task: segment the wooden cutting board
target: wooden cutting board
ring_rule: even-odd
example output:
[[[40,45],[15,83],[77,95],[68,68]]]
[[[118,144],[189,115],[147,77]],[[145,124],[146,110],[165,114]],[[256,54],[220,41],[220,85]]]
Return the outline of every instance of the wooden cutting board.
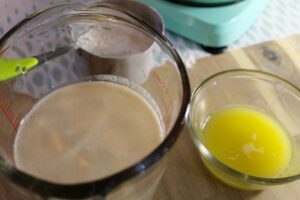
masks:
[[[275,186],[263,191],[259,192],[239,191],[231,188],[221,183],[212,177],[203,165],[198,153],[189,136],[186,126],[175,146],[170,153],[169,158],[169,165],[165,173],[154,197],[154,200],[248,200],[252,199],[257,200],[300,200],[300,181],[281,186]],[[206,78],[215,73],[223,70],[235,68],[242,68],[257,69],[273,73],[287,79],[300,87],[300,35],[290,37],[281,39],[225,53],[221,55],[208,57],[198,60],[188,71],[192,88],[193,89]]]

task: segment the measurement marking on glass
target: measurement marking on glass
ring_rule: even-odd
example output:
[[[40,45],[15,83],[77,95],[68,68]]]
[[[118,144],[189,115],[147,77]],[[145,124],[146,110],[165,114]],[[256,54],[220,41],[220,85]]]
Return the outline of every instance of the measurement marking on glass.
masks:
[[[11,103],[9,103],[4,100],[0,100],[0,110],[4,115],[15,130],[16,130],[20,119],[19,120],[19,116],[15,116],[13,112],[12,113],[10,106],[11,108]]]
[[[158,83],[164,93],[167,97],[169,96],[169,92],[167,87],[165,83],[161,77],[157,72],[153,71],[151,74]],[[173,101],[169,98],[167,98],[167,100],[163,102],[166,108],[164,115],[163,113],[163,118],[166,118],[166,117],[169,113],[170,112],[173,105]],[[168,120],[167,123],[172,119],[167,118],[166,121],[167,120]]]

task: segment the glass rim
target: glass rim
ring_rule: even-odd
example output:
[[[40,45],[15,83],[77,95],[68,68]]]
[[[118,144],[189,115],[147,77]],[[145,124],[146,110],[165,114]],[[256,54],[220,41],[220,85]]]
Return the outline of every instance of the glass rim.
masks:
[[[194,142],[198,145],[202,155],[211,162],[219,169],[226,172],[230,175],[238,178],[243,179],[252,183],[262,185],[274,185],[287,183],[296,180],[300,179],[300,172],[294,175],[283,177],[265,178],[267,177],[259,177],[240,172],[226,165],[214,156],[196,135],[196,132],[193,127],[192,124],[191,114],[188,115],[188,123],[189,131],[192,137]],[[190,105],[190,113],[194,104],[199,93],[206,84],[208,84],[216,78],[221,77],[224,75],[232,74],[236,74],[243,73],[249,75],[258,75],[266,77],[270,79],[276,80],[298,92],[300,96],[300,88],[296,86],[296,85],[281,77],[271,73],[263,71],[252,69],[231,69],[227,70],[221,71],[210,76],[200,83],[193,92],[192,95]]]
[[[87,9],[98,7],[112,9],[136,21],[140,27],[153,38],[160,42],[160,46],[162,45],[170,54],[176,65],[180,79],[182,88],[182,100],[179,111],[174,124],[168,134],[158,146],[141,160],[122,170],[107,177],[93,181],[73,184],[59,184],[50,182],[25,173],[17,169],[13,166],[9,164],[0,156],[0,173],[18,185],[28,189],[44,197],[69,198],[87,198],[96,195],[105,196],[116,187],[123,183],[127,180],[138,176],[150,168],[168,152],[175,142],[180,134],[183,127],[186,121],[188,107],[191,91],[187,72],[184,63],[176,50],[165,36],[161,34],[146,22],[127,11],[117,6],[104,2],[88,4],[65,3],[48,7],[32,14],[24,19],[7,32],[0,40],[0,50],[5,51],[4,45],[9,38],[17,31],[23,27],[28,22],[35,19],[41,14],[56,8],[71,5],[86,6]],[[137,24],[133,24],[132,27],[137,28]],[[66,17],[65,15],[61,17]]]

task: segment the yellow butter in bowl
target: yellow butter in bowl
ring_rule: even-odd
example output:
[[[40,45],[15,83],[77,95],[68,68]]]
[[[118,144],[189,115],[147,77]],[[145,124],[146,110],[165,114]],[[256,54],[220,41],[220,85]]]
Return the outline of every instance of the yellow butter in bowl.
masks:
[[[209,117],[202,133],[196,136],[201,137],[202,142],[214,157],[227,166],[241,173],[257,177],[268,178],[278,177],[289,166],[292,154],[292,146],[288,135],[283,127],[276,121],[268,115],[251,107],[243,106],[234,106],[232,107],[227,107],[213,114]],[[218,176],[217,171],[212,170],[216,176]],[[223,177],[217,177],[219,178],[224,181]],[[211,167],[207,165],[209,169]]]

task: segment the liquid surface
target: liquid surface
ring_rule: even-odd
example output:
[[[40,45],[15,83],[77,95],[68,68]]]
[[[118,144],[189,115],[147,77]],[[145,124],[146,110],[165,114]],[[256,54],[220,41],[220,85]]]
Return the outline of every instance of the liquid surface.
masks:
[[[238,171],[252,176],[269,178],[278,176],[281,173],[288,167],[291,158],[292,150],[289,138],[287,134],[280,124],[264,113],[248,107],[228,107],[212,115],[205,126],[202,137],[203,142],[211,153],[218,159],[226,165]]]
[[[140,160],[148,154],[159,145],[163,138],[163,134],[156,114],[149,104],[144,100],[142,96],[132,90],[117,84],[105,82],[91,82],[76,84],[59,89],[55,91],[38,102],[31,112],[27,115],[18,131],[14,146],[14,156],[17,168],[40,178],[57,183],[76,183],[90,181],[108,176],[125,168]]]

